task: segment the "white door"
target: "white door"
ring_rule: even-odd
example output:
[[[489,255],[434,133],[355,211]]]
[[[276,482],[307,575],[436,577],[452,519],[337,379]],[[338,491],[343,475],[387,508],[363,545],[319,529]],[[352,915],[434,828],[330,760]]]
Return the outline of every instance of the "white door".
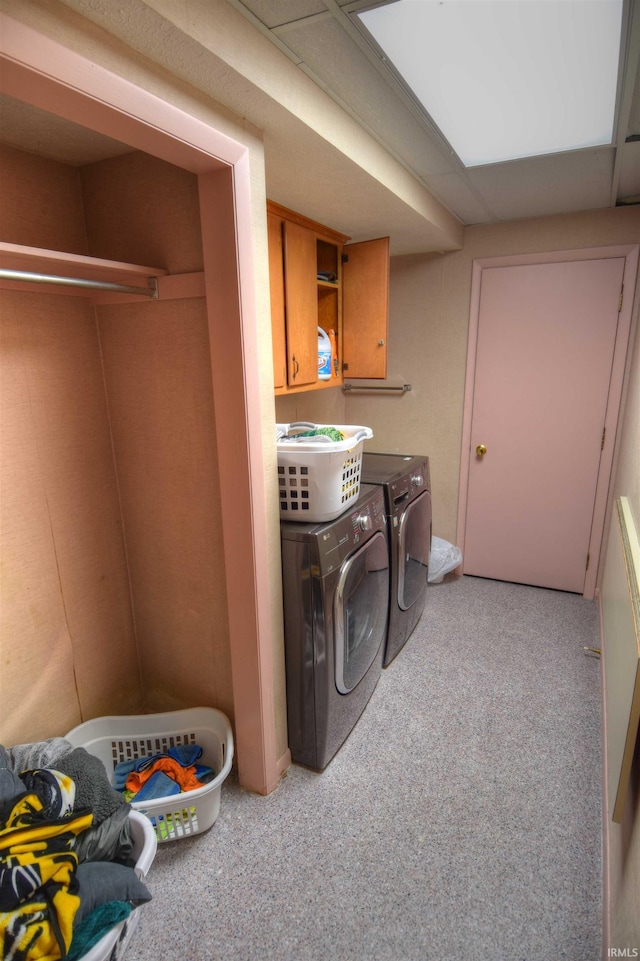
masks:
[[[584,588],[618,318],[625,259],[618,258],[484,268],[480,297],[463,562],[464,573],[582,593]]]

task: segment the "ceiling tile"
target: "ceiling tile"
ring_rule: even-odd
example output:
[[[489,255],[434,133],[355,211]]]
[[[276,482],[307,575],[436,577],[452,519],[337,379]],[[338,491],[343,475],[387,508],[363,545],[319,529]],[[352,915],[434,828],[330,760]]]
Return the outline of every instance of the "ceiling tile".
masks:
[[[539,157],[469,169],[467,173],[470,182],[480,193],[498,220],[506,220],[595,209],[609,206],[615,152],[610,146]]]
[[[465,182],[465,178],[456,172],[452,172],[443,175],[430,177],[427,182],[427,187],[440,202],[453,212],[467,225],[490,222],[491,220],[496,219],[481,197]]]
[[[92,21],[148,59],[187,82],[263,131],[267,158],[267,187],[283,201],[308,212],[324,210],[360,237],[368,231],[393,230],[399,250],[440,249],[447,243],[444,228],[425,228],[409,185],[398,195],[388,178],[395,164],[357,169],[350,146],[314,126],[314,119],[296,114],[290,105],[299,103],[292,64],[299,63],[302,92],[312,79],[387,149],[404,168],[394,167],[403,176],[415,175],[417,197],[422,185],[461,221],[471,224],[599,208],[610,206],[615,152],[610,146],[464,170],[429,130],[428,121],[418,119],[413,108],[350,32],[344,12],[369,5],[369,0],[202,0],[172,5],[168,0],[131,0],[126,4],[105,4],[92,0],[62,0],[61,5]],[[628,44],[629,81],[634,88],[624,135],[640,134],[640,79],[632,77],[640,55],[640,2],[635,0]],[[279,100],[279,89],[256,79],[252,58],[259,59],[269,37],[289,71],[288,100]],[[639,194],[640,150],[637,142],[618,147],[618,197]],[[19,144],[38,153],[63,146],[65,163],[85,146],[73,145],[71,131],[49,139],[38,126],[27,123]],[[264,58],[263,81],[271,79],[276,62],[273,52]],[[101,157],[109,147],[103,142],[95,147]],[[85,155],[77,162],[91,162],[91,155]],[[236,45],[227,42],[238,33]]]
[[[284,3],[280,0],[232,0],[234,6],[243,7],[259,19],[265,26],[272,28],[310,16],[327,11],[325,3],[320,0],[288,0]]]
[[[434,174],[446,173],[454,169],[450,160],[432,140],[426,130],[356,44],[334,18],[303,23],[276,34],[327,88],[335,94],[353,113],[421,178]]]

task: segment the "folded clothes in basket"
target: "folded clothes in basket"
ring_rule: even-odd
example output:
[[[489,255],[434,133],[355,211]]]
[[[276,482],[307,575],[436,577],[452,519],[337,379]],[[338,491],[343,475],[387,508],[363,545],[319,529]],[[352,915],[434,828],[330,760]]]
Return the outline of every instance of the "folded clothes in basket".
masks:
[[[182,745],[154,755],[122,762],[118,764],[114,770],[114,784],[118,790],[124,792],[128,800],[140,801],[154,799],[196,789],[210,782],[215,777],[215,773],[211,767],[194,763],[202,756],[202,748],[198,745]]]
[[[115,788],[121,792],[124,788],[128,777],[134,771],[138,772],[146,770],[161,758],[170,758],[185,767],[193,765],[202,755],[202,748],[195,744],[170,747],[167,751],[119,762],[115,767],[113,777],[113,783]]]
[[[309,430],[300,431],[295,430],[281,438],[283,440],[309,440],[315,437],[327,437],[334,442],[338,443],[344,439],[344,434],[336,427],[325,426],[327,427],[313,427]]]
[[[162,771],[158,770],[149,777],[137,791],[130,788],[126,789],[131,792],[131,797],[138,802],[173,796],[182,792],[180,784]]]
[[[325,426],[323,427],[315,428],[301,432],[295,433],[288,436],[295,439],[320,437],[325,436],[329,437],[329,439],[335,442],[340,442],[344,440],[344,433],[337,428],[330,426]]]

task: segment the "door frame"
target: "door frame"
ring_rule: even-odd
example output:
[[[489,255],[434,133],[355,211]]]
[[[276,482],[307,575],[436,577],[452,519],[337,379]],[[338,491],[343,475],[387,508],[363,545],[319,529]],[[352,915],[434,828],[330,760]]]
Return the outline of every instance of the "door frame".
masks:
[[[473,261],[461,448],[457,529],[457,541],[463,553],[462,571],[464,571],[464,552],[471,453],[471,435],[475,386],[476,360],[483,270],[492,268],[617,258],[625,258],[623,281],[625,295],[619,315],[605,419],[605,441],[599,468],[589,546],[590,563],[585,576],[583,596],[590,599],[595,596],[617,433],[628,354],[640,245],[613,245],[601,247],[482,258]]]
[[[198,175],[203,228],[207,309],[211,343],[214,405],[226,413],[216,425],[222,503],[236,506],[222,512],[237,764],[241,786],[263,795],[273,790],[291,761],[288,749],[279,757],[276,727],[275,674],[269,571],[269,506],[271,499],[265,478],[263,432],[260,409],[260,377],[253,251],[254,229],[249,148],[193,115],[17,20],[0,13],[0,89],[9,95],[160,158]],[[225,351],[215,349],[216,338],[225,337]],[[227,231],[223,242],[220,229]],[[236,243],[226,242],[230,234]]]

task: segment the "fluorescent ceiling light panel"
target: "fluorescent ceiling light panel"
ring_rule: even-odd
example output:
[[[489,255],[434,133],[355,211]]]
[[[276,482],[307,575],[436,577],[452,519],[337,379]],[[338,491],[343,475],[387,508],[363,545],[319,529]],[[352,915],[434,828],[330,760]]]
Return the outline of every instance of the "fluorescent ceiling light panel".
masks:
[[[363,25],[466,166],[478,165],[611,143],[613,134],[623,0],[398,0],[357,14]]]

